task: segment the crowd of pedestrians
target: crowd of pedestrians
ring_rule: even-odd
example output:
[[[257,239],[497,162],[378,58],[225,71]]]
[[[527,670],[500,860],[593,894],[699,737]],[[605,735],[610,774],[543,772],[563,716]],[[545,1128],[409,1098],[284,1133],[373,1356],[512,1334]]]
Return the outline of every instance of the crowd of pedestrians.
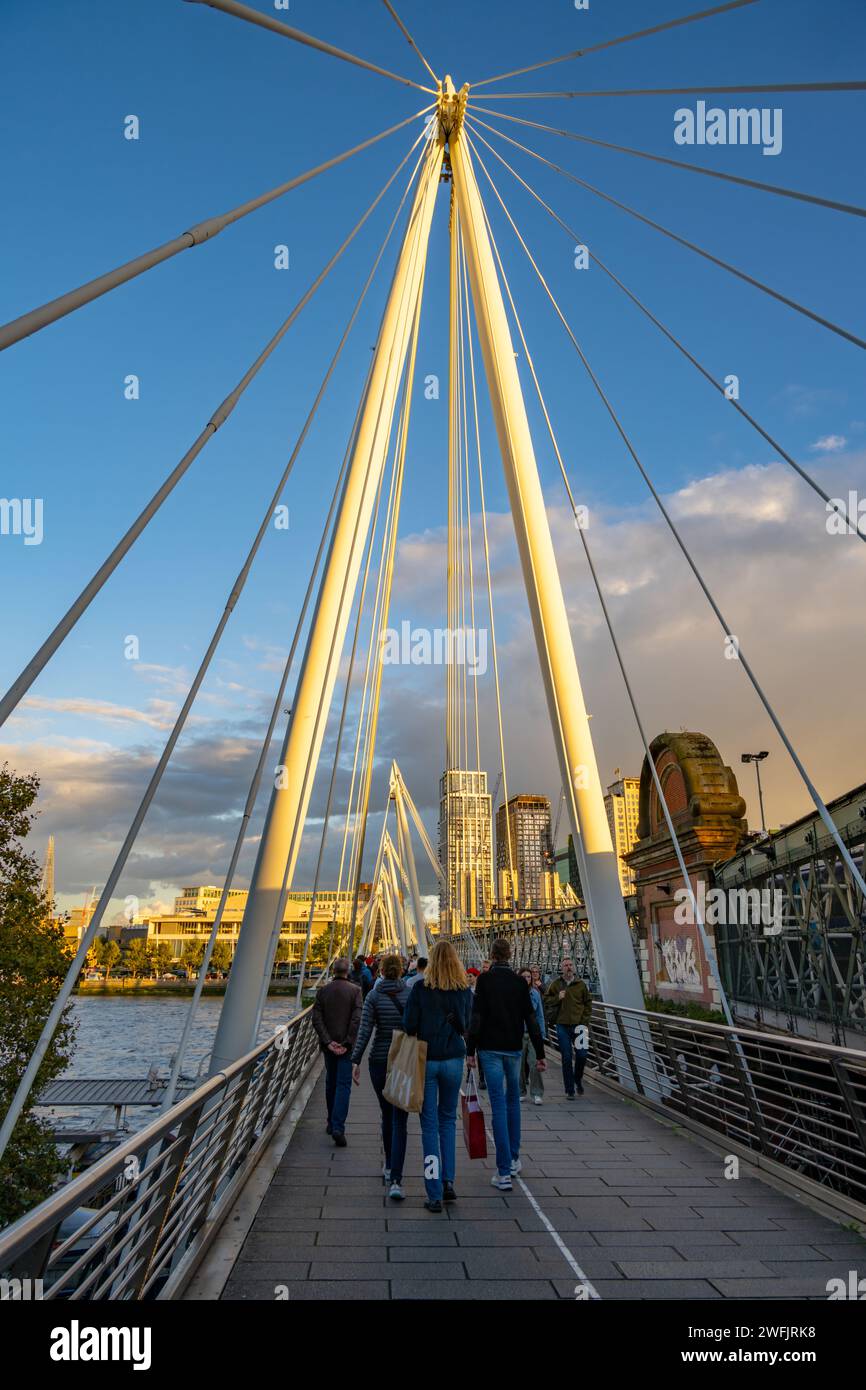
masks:
[[[419,1094],[425,1207],[434,1214],[456,1200],[456,1132],[461,1090],[472,1076],[488,1094],[496,1167],[490,1183],[500,1192],[512,1191],[512,1180],[521,1170],[521,1103],[528,1099],[537,1106],[544,1104],[545,1040],[554,1030],[560,1054],[563,1089],[568,1101],[584,1094],[583,1077],[588,1053],[592,998],[585,981],[577,976],[571,958],[562,959],[557,977],[546,980],[537,967],[511,968],[509,941],[495,940],[488,960],[465,969],[451,941],[440,938],[426,957],[406,958],[392,952],[375,958],[335,961],[330,981],[318,990],[312,1016],[325,1063],[326,1130],[337,1147],[347,1146],[346,1127],[353,1085],[360,1082],[362,1060],[367,1053],[370,1080],[380,1108],[384,1180],[390,1201],[402,1202],[409,1111],[388,1095],[389,1059],[407,1036],[427,1044]]]

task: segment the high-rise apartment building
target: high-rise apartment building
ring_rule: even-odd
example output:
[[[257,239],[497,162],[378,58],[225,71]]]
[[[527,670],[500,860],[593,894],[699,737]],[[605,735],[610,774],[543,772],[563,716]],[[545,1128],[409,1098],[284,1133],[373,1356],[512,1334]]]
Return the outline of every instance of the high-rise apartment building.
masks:
[[[633,848],[638,838],[639,795],[640,779],[632,777],[619,777],[608,788],[605,802],[614,850],[617,856],[621,890],[624,896],[629,896],[635,892],[633,872],[624,861],[623,856]]]
[[[496,861],[501,880],[507,885],[512,867],[516,880],[516,906],[519,911],[542,910],[554,907],[556,902],[555,875],[551,829],[551,809],[548,797],[520,793],[498,808],[496,819]],[[499,906],[510,907],[510,901],[503,901]]]
[[[492,839],[492,800],[487,788],[487,772],[449,769],[440,778],[439,859],[445,875],[445,884],[440,887],[440,922],[445,933],[460,929],[460,920],[476,921],[488,918],[494,905]]]

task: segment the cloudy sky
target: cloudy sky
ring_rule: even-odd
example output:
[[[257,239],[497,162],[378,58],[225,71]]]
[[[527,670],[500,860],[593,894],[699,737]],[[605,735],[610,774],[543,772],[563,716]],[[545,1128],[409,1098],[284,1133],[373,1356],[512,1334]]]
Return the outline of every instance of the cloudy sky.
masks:
[[[6,155],[15,199],[0,233],[0,255],[17,269],[0,290],[4,321],[414,112],[420,97],[198,7],[159,2],[124,14],[96,0],[86,39],[70,8],[58,11],[50,33],[32,6],[13,0],[4,18],[14,47],[40,42],[40,74],[15,63],[6,94],[23,137]],[[4,354],[4,496],[44,499],[43,543],[0,537],[4,614],[0,685],[6,688],[370,201],[416,134],[412,130],[271,207]],[[42,777],[36,852],[55,834],[60,904],[69,907],[106,876],[394,208],[396,187],[275,357],[0,733],[0,761]],[[864,780],[861,690],[866,547],[858,537],[829,535],[823,504],[597,270],[575,271],[572,242],[501,171],[497,181],[739,640],[825,799]],[[497,209],[490,211],[575,490],[649,734],[686,727],[709,733],[737,774],[755,823],[754,772],[739,765],[741,751],[770,750],[763,772],[771,825],[807,811],[805,792],[635,470]],[[221,881],[357,402],[393,259],[390,251],[286,491],[290,529],[270,532],[123,877],[121,896],[168,904],[181,884]],[[866,406],[860,350],[515,154],[521,172],[720,379],[735,371],[743,403],[832,496],[866,495]],[[858,218],[697,178],[548,135],[516,137],[854,332],[865,319]],[[579,77],[600,87],[847,77],[865,18],[843,0],[814,5],[788,5],[783,26],[767,5],[595,56]],[[434,219],[391,624],[444,625],[447,199]],[[646,10],[635,0],[578,12],[565,3],[428,6],[404,0],[401,11],[435,65],[472,78],[642,26]],[[489,410],[481,408],[510,792],[545,792],[556,805],[559,783]],[[526,398],[603,782],[639,769],[641,749],[535,401]],[[860,181],[847,153],[864,134],[858,96],[784,96],[783,152],[769,159],[752,147],[689,151],[694,161],[748,177],[858,202]],[[434,838],[444,739],[444,670],[390,665],[385,674],[373,807],[382,805],[387,767],[395,756]],[[512,104],[532,118],[673,156],[673,98]],[[290,22],[407,73],[414,60],[383,10],[296,0]],[[312,880],[333,743],[333,716],[295,881]],[[479,679],[483,760],[493,785],[499,772],[492,673]],[[573,64],[530,78],[531,90],[577,84]],[[261,797],[238,882],[246,883],[265,806]],[[324,875],[332,876],[343,822],[336,818]],[[120,133],[130,111],[142,118],[139,143]],[[428,401],[420,382],[438,374],[444,397]],[[290,246],[290,270],[274,269],[274,246]],[[123,398],[127,373],[140,376],[140,400]]]

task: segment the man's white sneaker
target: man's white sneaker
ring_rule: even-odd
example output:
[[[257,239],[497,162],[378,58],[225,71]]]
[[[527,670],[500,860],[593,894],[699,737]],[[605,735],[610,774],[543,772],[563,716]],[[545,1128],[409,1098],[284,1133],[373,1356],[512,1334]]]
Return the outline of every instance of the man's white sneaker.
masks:
[[[534,1105],[539,1106],[543,1104],[543,1097],[537,1096],[533,1098]]]
[[[510,1176],[500,1176],[497,1172],[491,1179],[491,1185],[501,1191],[512,1191],[513,1189]]]
[[[382,1178],[384,1183],[390,1183],[391,1173],[390,1167],[384,1166],[382,1172]]]
[[[400,1201],[404,1200],[404,1194],[402,1188],[399,1183],[395,1182],[391,1184],[388,1195],[390,1200]]]
[[[511,1161],[511,1172],[512,1176],[516,1175],[522,1170],[522,1163],[519,1158]]]

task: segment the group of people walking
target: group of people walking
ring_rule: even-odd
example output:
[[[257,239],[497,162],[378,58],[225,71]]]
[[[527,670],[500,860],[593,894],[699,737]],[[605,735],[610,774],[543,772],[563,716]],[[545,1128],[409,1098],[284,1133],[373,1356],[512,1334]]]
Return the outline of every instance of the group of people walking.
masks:
[[[491,1184],[501,1192],[512,1191],[512,1180],[521,1170],[521,1101],[528,1095],[536,1105],[544,1103],[545,1039],[549,1027],[556,1027],[566,1098],[582,1094],[592,999],[585,982],[577,977],[571,959],[563,959],[558,977],[545,984],[537,969],[512,970],[508,940],[494,941],[490,958],[480,969],[465,970],[451,941],[444,939],[435,943],[429,957],[409,963],[392,953],[369,965],[364,959],[335,961],[332,980],[318,991],[312,1018],[324,1057],[327,1131],[336,1146],[345,1147],[352,1084],[360,1083],[362,1059],[367,1052],[370,1079],[379,1102],[384,1156],[383,1176],[391,1201],[404,1201],[403,1183],[409,1113],[386,1098],[389,1053],[395,1032],[400,1031],[427,1043],[420,1120],[427,1210],[435,1213],[458,1198],[455,1188],[457,1111],[464,1075],[476,1074],[489,1099],[496,1163]]]

